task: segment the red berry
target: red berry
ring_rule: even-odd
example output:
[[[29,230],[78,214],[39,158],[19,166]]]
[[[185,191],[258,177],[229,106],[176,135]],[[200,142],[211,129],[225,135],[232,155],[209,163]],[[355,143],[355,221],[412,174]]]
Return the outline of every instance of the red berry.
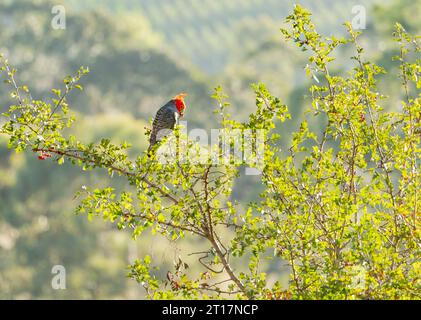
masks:
[[[45,160],[47,158],[51,158],[51,154],[46,152],[42,152],[38,157],[39,160]]]

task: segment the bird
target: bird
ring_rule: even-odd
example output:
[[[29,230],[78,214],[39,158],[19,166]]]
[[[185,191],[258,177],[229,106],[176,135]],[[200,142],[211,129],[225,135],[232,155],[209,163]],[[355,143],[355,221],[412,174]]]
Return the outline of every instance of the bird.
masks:
[[[184,100],[187,94],[183,92],[177,95],[169,101],[163,106],[158,110],[153,121],[151,135],[150,134],[148,153],[149,154],[152,149],[156,144],[161,139],[169,134],[173,131],[175,126],[178,122],[180,118],[184,116],[184,111],[186,107]]]

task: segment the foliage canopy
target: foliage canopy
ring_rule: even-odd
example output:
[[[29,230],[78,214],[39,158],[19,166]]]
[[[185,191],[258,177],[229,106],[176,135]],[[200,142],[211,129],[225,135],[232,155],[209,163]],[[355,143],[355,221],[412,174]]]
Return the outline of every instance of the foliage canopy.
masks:
[[[420,105],[421,69],[417,39],[407,34],[401,25],[396,23],[394,37],[399,47],[399,54],[394,58],[400,67],[399,81],[403,89],[403,97],[399,111],[389,113],[381,107],[388,99],[376,89],[376,78],[386,70],[364,59],[364,51],[358,42],[359,34],[347,23],[348,38],[323,37],[317,32],[307,10],[297,5],[287,20],[290,28],[280,30],[287,40],[295,42],[301,49],[310,52],[306,72],[315,82],[309,89],[312,97],[311,116],[319,117],[324,124],[321,132],[312,130],[307,120],[302,122],[298,131],[293,133],[291,146],[282,146],[274,129],[290,117],[287,106],[269,92],[263,83],[255,85],[256,109],[245,122],[234,121],[228,114],[229,103],[221,88],[216,88],[213,98],[217,100],[221,128],[228,130],[239,129],[265,130],[264,165],[261,176],[264,189],[258,202],[241,205],[231,198],[232,185],[242,165],[215,165],[208,159],[200,163],[187,160],[163,164],[144,154],[132,160],[127,155],[128,143],[114,144],[104,137],[99,144],[83,144],[77,137],[65,134],[74,121],[66,97],[73,89],[81,89],[80,80],[89,70],[83,67],[75,74],[64,79],[64,89],[53,89],[54,98],[50,102],[32,99],[26,86],[17,84],[15,77],[16,72],[3,57],[2,68],[14,102],[3,115],[7,120],[0,131],[9,137],[9,147],[18,151],[31,150],[41,159],[50,158],[59,164],[68,161],[87,170],[103,168],[112,176],[116,174],[124,177],[135,192],[128,190],[118,194],[110,187],[99,189],[86,188],[78,195],[83,198],[77,212],[93,216],[101,216],[121,229],[132,229],[134,239],[147,230],[175,240],[185,236],[204,239],[210,248],[197,254],[204,271],[194,279],[186,275],[187,264],[180,260],[164,279],[157,277],[150,256],[137,260],[130,268],[129,276],[144,286],[150,298],[216,298],[234,295],[238,298],[267,299],[373,299],[419,298],[420,276],[420,161],[421,109]],[[332,54],[338,47],[347,45],[355,48],[354,65],[344,77],[331,74]],[[291,271],[289,288],[282,287],[279,281],[268,279],[260,267],[268,257],[274,261],[286,262]],[[247,264],[247,269],[238,271],[232,265]],[[187,150],[197,147],[190,141]]]

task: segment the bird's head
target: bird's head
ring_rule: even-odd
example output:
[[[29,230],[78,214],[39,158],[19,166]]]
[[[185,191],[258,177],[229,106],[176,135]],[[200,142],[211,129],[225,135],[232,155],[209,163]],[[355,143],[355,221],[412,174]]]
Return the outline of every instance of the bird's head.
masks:
[[[180,114],[181,118],[184,115],[184,111],[186,107],[184,100],[184,97],[187,96],[187,93],[181,93],[177,95],[173,98],[173,100],[174,102],[179,114]]]

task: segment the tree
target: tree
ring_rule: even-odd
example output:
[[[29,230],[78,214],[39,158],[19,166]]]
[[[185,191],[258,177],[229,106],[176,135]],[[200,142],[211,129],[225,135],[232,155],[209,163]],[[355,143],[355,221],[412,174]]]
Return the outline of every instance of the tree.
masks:
[[[227,133],[252,132],[251,145],[258,146],[257,133],[263,133],[264,140],[263,165],[249,160],[259,158],[259,148],[254,148],[246,159],[228,158],[229,162],[215,163],[215,156],[224,153],[219,144],[213,146],[216,151],[200,161],[184,154],[195,154],[201,149],[193,140],[176,147],[175,156],[164,162],[156,155],[149,158],[145,153],[131,160],[126,152],[130,145],[126,143],[117,145],[104,138],[97,144],[84,144],[75,137],[66,135],[66,129],[74,123],[66,98],[70,91],[81,88],[79,81],[88,70],[82,67],[77,74],[64,80],[64,90],[52,89],[55,96],[51,102],[29,99],[28,87],[15,83],[16,71],[2,58],[3,70],[12,89],[11,95],[15,102],[4,115],[7,120],[0,131],[9,137],[9,147],[19,151],[28,150],[41,159],[51,159],[59,164],[68,161],[87,170],[105,168],[110,176],[119,175],[127,180],[127,190],[118,195],[112,187],[92,189],[87,187],[77,195],[83,198],[76,211],[91,216],[101,216],[121,229],[131,229],[135,239],[146,230],[176,240],[180,237],[205,240],[208,249],[196,253],[204,271],[195,278],[186,276],[187,265],[182,259],[163,277],[154,269],[150,255],[138,260],[130,267],[129,276],[144,286],[150,298],[216,298],[234,295],[238,298],[261,299],[319,298],[338,299],[373,299],[419,298],[420,272],[420,150],[421,119],[420,96],[420,60],[409,62],[410,53],[421,51],[416,39],[407,34],[398,23],[395,27],[394,37],[401,51],[396,60],[400,67],[399,81],[402,85],[404,96],[401,109],[395,112],[384,111],[379,105],[388,99],[376,89],[376,77],[385,70],[363,58],[363,49],[358,43],[359,34],[347,23],[348,39],[322,38],[316,30],[307,10],[297,6],[287,20],[291,28],[280,30],[287,40],[310,52],[306,73],[315,80],[310,89],[312,100],[311,114],[292,135],[291,145],[284,149],[275,128],[290,117],[287,106],[269,92],[263,84],[253,85],[256,101],[256,109],[245,122],[234,121],[228,114],[229,103],[221,88],[216,88],[213,98],[218,102],[217,114],[221,128]],[[260,170],[264,190],[259,201],[248,204],[240,204],[230,197],[232,185],[243,165],[255,166]],[[356,62],[346,77],[331,75],[329,69],[333,61],[332,52],[344,45],[354,46],[356,52],[352,59]],[[291,271],[289,287],[284,288],[279,281],[270,282],[262,268],[268,258],[280,262],[286,262]],[[312,118],[324,124],[321,132],[311,130]],[[185,143],[184,134],[180,127],[175,132],[175,142]],[[227,150],[237,148],[232,140]],[[249,146],[242,144],[240,148],[244,153]]]

